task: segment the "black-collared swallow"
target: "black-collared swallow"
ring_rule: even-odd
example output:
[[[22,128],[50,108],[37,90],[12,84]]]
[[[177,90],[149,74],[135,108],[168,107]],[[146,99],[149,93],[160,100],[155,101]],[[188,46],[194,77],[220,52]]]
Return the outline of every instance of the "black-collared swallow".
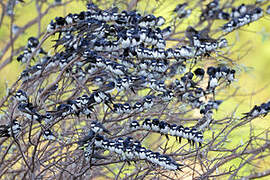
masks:
[[[0,125],[0,137],[11,137],[13,134],[15,138],[16,137],[17,137],[21,130],[21,126],[17,120],[12,120],[12,122],[10,124],[6,125]]]
[[[217,10],[217,16],[216,14],[217,18],[216,16],[217,19],[228,20],[230,19],[230,14],[221,10],[219,10],[218,12]]]
[[[115,152],[115,148],[116,142],[114,140],[110,140],[108,144],[108,150],[111,152]]]
[[[89,143],[92,143],[92,139],[93,141],[95,137],[96,138],[94,142],[93,143],[98,147],[100,147],[96,145],[96,142],[98,138],[102,137],[102,141],[101,139],[100,142],[103,142],[103,136],[100,135],[95,133],[94,131],[90,129],[90,130],[87,135],[80,139],[79,140],[78,142],[79,146],[89,146]]]
[[[104,149],[108,149],[109,145],[109,140],[108,139],[104,139],[102,142],[102,148]]]
[[[191,99],[189,103],[192,107],[193,108],[200,108],[202,106],[203,102],[204,101],[199,100],[199,98],[193,98],[195,99]]]
[[[21,102],[18,107],[18,110],[25,114],[25,116],[29,119],[37,120],[40,124],[43,117],[42,116],[42,115],[39,114],[36,110],[31,103],[25,103]]]
[[[104,137],[102,135],[98,134],[96,134],[95,137],[95,141],[94,142],[95,146],[101,148],[103,143]],[[92,130],[91,131],[94,133]]]
[[[218,85],[218,80],[215,75],[214,76],[210,76],[208,82],[207,90],[214,91],[215,89]]]
[[[44,116],[44,120],[45,124],[48,124],[52,122],[54,118],[53,117],[51,113],[47,112],[46,113],[46,114],[42,116]]]
[[[33,53],[32,47],[33,48],[35,48],[33,49],[37,48],[38,44],[39,44],[39,40],[38,39],[34,37],[29,37],[31,38],[28,38],[27,48],[31,49]]]
[[[56,138],[50,129],[48,129],[44,131],[43,134],[44,139],[49,140],[55,140]]]
[[[154,96],[148,95],[149,96],[145,96],[143,102],[143,107],[146,109],[150,109],[153,105],[154,104],[153,100]]]
[[[172,29],[171,26],[168,26],[168,27],[162,30],[162,35],[164,39],[165,37],[165,39],[169,37],[172,33]]]
[[[211,66],[207,68],[207,74],[210,76],[214,76],[216,73],[216,68]]]
[[[248,112],[247,113],[243,113],[244,115],[244,117],[240,119],[248,118],[249,117],[253,118],[259,115],[261,110],[261,107],[256,105]]]
[[[54,49],[56,50],[58,46],[62,45],[68,47],[72,47],[73,43],[72,45],[74,39],[74,35],[72,35],[70,32],[66,33],[65,34],[62,38],[56,40],[52,40],[56,42],[55,43],[53,46]]]
[[[177,15],[182,15],[184,13],[185,9],[188,5],[189,4],[185,2],[186,3],[181,4],[178,4],[173,11],[175,13],[177,13]]]
[[[67,103],[71,108],[72,113],[74,113],[78,116],[79,116],[81,108],[82,108],[81,103],[81,101],[76,99],[77,100],[68,100]]]
[[[65,17],[65,19],[67,23],[68,24],[72,24],[73,22],[73,15],[74,14],[70,13]]]
[[[94,76],[93,83],[98,86],[102,86],[104,84],[104,80],[103,76],[96,76],[95,78]]]
[[[30,61],[31,56],[32,52],[30,49],[26,49],[22,52],[24,53],[22,54],[17,57],[17,61],[23,63],[28,63],[26,62]]]
[[[266,13],[269,14],[270,14],[270,5],[268,5],[266,9]]]
[[[190,131],[188,138],[191,142],[191,145],[194,146],[195,142],[195,137],[198,132],[196,128],[192,128]]]
[[[62,2],[62,0],[54,0],[54,4],[56,5],[60,5]]]
[[[194,139],[195,143],[199,143],[199,147],[201,147],[203,142],[203,134],[201,132],[197,132],[194,137]]]
[[[176,136],[180,139],[178,139],[181,144],[181,142],[182,137],[184,137],[184,127],[181,125],[180,124],[177,128],[176,132]]]
[[[203,78],[205,73],[204,69],[200,68],[197,68],[194,72],[194,73],[201,81]]]
[[[226,78],[227,78],[228,82],[229,83],[230,83],[235,80],[235,75],[236,71],[233,69],[231,69]]]
[[[117,75],[122,76],[126,74],[127,72],[127,70],[125,66],[120,64],[114,64],[112,67],[111,73],[112,72]]]
[[[136,102],[133,106],[133,110],[136,112],[140,112],[144,110],[143,103],[139,102]]]
[[[28,103],[29,101],[28,97],[26,92],[20,89],[20,90],[17,91],[14,97],[15,97],[18,102],[24,102]]]
[[[135,68],[136,64],[135,66],[135,63],[130,60],[126,59],[123,59],[119,61],[126,67],[131,68]]]
[[[261,109],[260,114],[261,114],[265,117],[270,111],[270,101],[266,103],[263,103],[260,105]]]
[[[133,120],[130,124],[130,129],[134,131],[138,129],[140,126],[141,125],[137,122],[139,121]]]
[[[65,19],[66,18],[60,17],[55,17],[56,28],[62,27],[66,25],[67,23]]]
[[[182,171],[181,168],[181,167],[185,166],[183,164],[179,164],[176,162],[172,160],[166,160],[166,166],[165,167],[166,169],[176,171],[177,170]]]
[[[159,132],[160,131],[159,124],[160,123],[159,119],[155,118],[153,120],[152,118],[151,126],[151,130],[156,131],[154,132]]]
[[[135,140],[133,143],[133,149],[135,149],[137,147],[141,147],[141,142],[139,140]]]
[[[126,89],[123,84],[123,82],[121,78],[119,78],[115,80],[116,91],[117,90],[119,92],[124,91]]]
[[[220,100],[213,100],[215,101],[209,100],[205,106],[206,106],[206,109],[214,109],[218,110],[219,105],[224,101]]]
[[[91,126],[90,126],[92,130],[96,133],[99,133],[104,132],[108,134],[110,134],[109,130],[106,129],[103,125],[103,124],[97,121],[92,121],[91,124]]]
[[[55,117],[64,117],[71,114],[73,109],[69,104],[61,104],[58,106],[57,107],[55,111],[47,111],[50,113]]]
[[[118,142],[116,142],[114,149],[115,149],[115,153],[119,155],[121,155],[123,152],[124,147],[122,143]]]
[[[238,20],[239,19],[235,18],[233,19],[227,23],[222,26],[222,30],[226,33],[232,32],[234,30],[238,27]]]
[[[157,17],[156,20],[155,25],[157,26],[161,26],[165,24],[166,20],[161,16]]]
[[[175,124],[170,124],[169,127],[169,133],[171,136],[175,136],[177,138],[176,134],[178,126]]]
[[[135,93],[135,90],[143,88],[146,88],[147,86],[147,78],[144,76],[131,76],[130,79],[129,83],[130,83],[129,85],[131,90]]]
[[[174,94],[173,91],[167,90],[168,91],[164,92],[163,93],[158,95],[163,101],[169,101],[173,99],[174,98]]]
[[[123,114],[124,113],[124,109],[123,104],[117,103],[115,104],[113,104],[113,111],[119,114]]]
[[[123,109],[124,113],[131,113],[132,109],[131,105],[128,103],[124,103],[123,105]]]
[[[188,142],[191,143],[191,141],[190,141],[189,137],[191,133],[191,129],[189,127],[185,127],[183,133],[183,138],[188,139]]]
[[[127,159],[128,160],[132,160],[136,157],[135,156],[133,152],[133,148],[130,146],[126,147],[124,149],[124,152],[125,150],[124,155]]]
[[[110,81],[106,83],[101,86],[96,90],[93,91],[97,91],[101,93],[101,92],[108,93],[112,92],[115,88],[115,82],[111,81]],[[102,99],[104,99],[103,97]]]
[[[99,69],[96,67],[97,66],[90,63],[85,67],[84,71],[85,70],[88,74],[92,74],[94,73]]]
[[[160,121],[159,124],[159,131],[160,133],[165,135],[168,140],[169,140],[168,134],[170,130],[169,124],[168,123],[164,121]]]
[[[29,74],[28,70],[23,70],[20,76],[20,78],[22,81],[23,82],[27,82],[28,81],[30,77],[30,72]]]
[[[22,30],[22,28],[14,24],[12,26],[12,33],[15,35]]]
[[[139,154],[138,152],[139,156],[140,157],[138,158],[143,160],[147,158],[146,155],[146,151],[148,150],[144,147],[140,147],[142,148],[139,148]]]
[[[194,97],[197,98],[204,97],[205,95],[205,91],[201,88],[196,88],[194,91]]]
[[[188,58],[190,58],[194,56],[194,53],[192,48],[188,46],[182,46],[180,49],[180,53],[181,57]]]
[[[27,69],[29,73],[33,75],[33,76],[38,75],[40,75],[42,71],[42,65],[41,64],[37,64],[33,66],[28,69]]]
[[[142,128],[147,130],[151,130],[152,124],[151,120],[148,118],[147,118],[143,121],[142,126]]]
[[[125,147],[132,146],[134,141],[132,137],[131,136],[127,136],[123,142],[122,142],[124,146]],[[119,141],[118,140],[118,142],[119,142]]]
[[[160,155],[160,153],[158,152],[152,152],[147,156],[147,160],[152,163],[154,164],[158,164],[158,158]]]
[[[52,20],[51,21],[48,25],[47,28],[47,32],[50,33],[54,31],[55,31],[56,27],[56,23]]]

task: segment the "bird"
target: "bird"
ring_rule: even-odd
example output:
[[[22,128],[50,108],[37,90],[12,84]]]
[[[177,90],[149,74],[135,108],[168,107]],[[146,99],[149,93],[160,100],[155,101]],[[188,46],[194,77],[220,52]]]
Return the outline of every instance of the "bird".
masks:
[[[21,31],[22,31],[22,28],[18,26],[15,24],[13,24],[12,27],[12,33],[15,35]]]
[[[244,117],[240,118],[242,119],[249,118],[247,117],[253,118],[259,115],[261,110],[261,107],[256,105],[248,112],[247,113],[243,113]]]
[[[266,13],[269,14],[270,14],[270,5],[268,5],[266,9]]]
[[[145,96],[143,100],[143,107],[146,109],[150,109],[153,105],[154,104],[153,99],[154,97],[150,95],[146,96]]]
[[[185,10],[185,9],[188,5],[188,3],[184,2],[186,3],[180,4],[178,4],[173,11],[173,12],[178,14],[179,15],[183,14]]]
[[[139,121],[133,120],[130,124],[130,129],[134,131],[138,129],[140,126],[141,125],[137,122]]]
[[[116,85],[114,81],[111,81],[107,82],[101,85],[98,89],[94,90],[95,91],[102,93],[108,93],[112,92],[115,88]]]
[[[53,117],[58,118],[60,117],[61,118],[71,114],[73,109],[71,106],[72,105],[66,104],[61,104],[55,108],[57,109],[52,111],[48,111],[46,112],[50,113]]]
[[[12,137],[17,137],[21,130],[21,126],[18,121],[14,119],[15,120],[12,120],[10,124],[6,125],[0,125],[0,137],[9,137],[14,136]]]
[[[62,3],[62,0],[54,0],[54,5],[58,5]]]
[[[50,129],[48,129],[44,131],[43,134],[44,139],[49,140],[55,140],[56,138]]]
[[[168,134],[170,130],[170,127],[168,123],[164,121],[160,121],[159,124],[159,131],[163,136],[164,134],[169,141],[169,139]]]
[[[18,102],[22,102],[29,103],[29,101],[28,96],[26,92],[20,89],[19,89],[14,96]]]
[[[92,121],[90,127],[91,127],[91,131],[92,129],[95,133],[99,133],[104,132],[108,134],[110,134],[109,130],[104,127],[103,124],[95,120],[96,121]]]
[[[151,130],[152,124],[151,119],[147,118],[143,121],[142,126],[142,128],[146,130]]]
[[[29,119],[37,120],[40,124],[41,122],[43,118],[44,117],[40,114],[39,114],[35,108],[36,107],[33,107],[32,103],[20,103],[18,107],[19,112],[20,111]]]

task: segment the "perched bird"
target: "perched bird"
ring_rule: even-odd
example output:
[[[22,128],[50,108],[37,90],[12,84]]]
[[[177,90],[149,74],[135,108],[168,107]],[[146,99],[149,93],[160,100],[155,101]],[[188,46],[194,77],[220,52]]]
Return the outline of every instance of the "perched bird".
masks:
[[[268,7],[267,5],[266,12],[268,14],[270,14],[270,4]]]
[[[130,124],[130,129],[134,131],[138,129],[140,126],[140,124],[135,120],[133,120]]]
[[[199,80],[202,80],[204,76],[205,72],[204,69],[200,68],[197,68],[194,72],[195,75],[197,75],[195,76],[199,78]]]
[[[54,4],[57,5],[61,4],[62,2],[62,0],[54,0]]]
[[[147,118],[143,121],[142,126],[142,128],[147,130],[151,130],[152,124],[151,120],[148,118]]]
[[[153,101],[153,96],[147,95],[149,96],[145,96],[143,102],[143,107],[146,109],[150,109],[153,105],[154,104]]]
[[[184,2],[186,3],[180,4],[178,4],[173,11],[173,12],[178,14],[179,15],[183,14],[185,10],[185,9],[188,5],[188,3]]]
[[[59,118],[61,118],[71,114],[73,110],[73,108],[68,104],[59,104],[61,105],[57,106],[56,110],[50,111],[46,111],[49,113],[54,117],[57,118],[61,117]]]
[[[103,124],[97,121],[92,121],[90,127],[91,127],[91,131],[92,129],[95,133],[99,133],[104,132],[108,134],[110,134],[109,130],[106,129],[103,125]]]
[[[0,137],[10,137],[12,136],[17,137],[21,130],[21,126],[17,120],[12,120],[12,122],[10,124],[6,125],[0,125]]]
[[[31,103],[20,103],[18,107],[18,110],[22,112],[28,119],[32,119],[38,121],[40,124],[43,118],[43,116],[38,113],[36,109],[35,109]]]
[[[17,91],[14,97],[15,97],[18,102],[23,102],[28,103],[29,101],[28,97],[25,91],[24,91],[20,89],[20,90]]]
[[[23,29],[15,24],[13,24],[12,27],[12,33],[15,35]]]
[[[43,134],[44,139],[49,140],[55,140],[56,138],[52,132],[52,131],[48,129],[44,131]]]

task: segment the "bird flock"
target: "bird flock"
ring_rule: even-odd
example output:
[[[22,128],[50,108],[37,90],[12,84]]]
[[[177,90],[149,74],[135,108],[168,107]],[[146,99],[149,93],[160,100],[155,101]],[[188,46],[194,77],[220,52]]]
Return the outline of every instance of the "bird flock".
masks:
[[[160,104],[178,102],[197,110],[201,116],[195,124],[189,127],[181,123],[169,123],[169,120],[152,117],[128,120],[128,132],[133,134],[143,130],[164,135],[168,140],[171,135],[180,143],[182,138],[187,139],[189,143],[197,148],[203,148],[204,138],[203,134],[207,129],[213,120],[213,111],[218,109],[223,100],[215,100],[216,89],[223,85],[228,86],[235,80],[236,70],[226,65],[220,64],[209,66],[200,66],[196,63],[206,57],[210,57],[212,53],[217,53],[228,46],[228,41],[224,37],[216,39],[209,36],[210,29],[197,30],[191,26],[186,27],[185,36],[187,40],[185,45],[168,48],[168,43],[174,32],[173,26],[166,26],[166,20],[161,16],[157,17],[152,14],[143,15],[134,10],[119,12],[118,8],[103,10],[93,3],[88,3],[87,10],[77,13],[70,13],[64,17],[55,17],[47,26],[47,35],[54,36],[52,51],[47,52],[41,47],[42,43],[35,37],[30,37],[25,48],[17,58],[22,64],[26,64],[26,68],[21,74],[19,78],[22,82],[22,86],[14,96],[18,104],[17,109],[22,116],[35,122],[40,123],[44,138],[48,140],[58,140],[56,136],[51,129],[54,123],[69,116],[76,118],[83,117],[92,121],[88,127],[89,133],[78,140],[79,146],[83,147],[85,157],[90,159],[94,153],[107,150],[124,161],[130,162],[138,160],[144,160],[169,170],[181,170],[183,164],[178,162],[168,155],[152,151],[142,146],[143,142],[131,137],[113,139],[113,134],[104,122],[99,121],[94,117],[99,105],[104,104],[113,115],[126,118],[145,113],[154,109]],[[263,10],[255,5],[242,5],[232,8],[230,13],[223,11],[219,1],[215,0],[206,5],[200,16],[200,21],[218,20],[227,22],[219,29],[224,32],[229,33],[243,26],[258,20],[263,16]],[[61,73],[66,77],[71,79],[74,84],[78,84],[83,93],[71,97],[67,99],[63,99],[52,108],[44,107],[44,103],[60,89],[59,81],[50,86],[39,89],[38,98],[42,104],[31,102],[25,85],[34,84],[43,78],[48,78],[51,72]],[[9,125],[0,125],[0,137],[18,137],[22,128],[18,120],[13,120]],[[270,102],[255,107],[242,118],[254,117],[267,114],[270,110]],[[178,19],[188,18],[192,12],[187,3],[177,5],[173,12]],[[140,90],[146,92],[143,96],[138,95]],[[38,62],[31,66],[31,60]],[[269,6],[266,11],[269,15]],[[117,98],[127,96],[129,98]]]

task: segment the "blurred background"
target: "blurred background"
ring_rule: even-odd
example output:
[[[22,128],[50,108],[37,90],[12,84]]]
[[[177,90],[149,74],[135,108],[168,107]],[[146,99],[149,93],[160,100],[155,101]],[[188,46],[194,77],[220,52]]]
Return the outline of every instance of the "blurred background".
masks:
[[[237,107],[234,117],[241,117],[241,113],[248,111],[254,106],[270,100],[270,15],[265,14],[262,19],[235,31],[226,37],[229,43],[229,49],[232,48],[230,57],[237,70],[236,80],[230,88],[225,90],[220,93],[217,99],[225,99],[230,94],[234,95],[221,105],[219,111],[215,114],[215,118],[220,118],[230,115]],[[3,56],[3,50],[10,40],[11,24],[16,25],[18,29],[24,26],[38,16],[38,7],[35,0],[25,0],[24,4],[20,2],[15,6],[14,17],[13,21],[9,16],[5,15],[0,28],[0,56]],[[73,1],[71,2],[62,0],[63,3],[68,2],[65,6],[59,6],[50,9],[46,15],[41,20],[41,24],[35,23],[24,31],[15,41],[13,48],[15,50],[27,44],[27,39],[31,36],[37,37],[45,31],[50,20],[57,16],[64,16],[70,13],[78,12],[86,9],[85,5],[86,1]],[[18,78],[24,67],[16,59],[17,55],[12,58],[10,63],[5,66],[3,64],[9,57],[11,53],[11,47],[4,55],[0,62],[0,95],[1,99],[6,94],[7,86],[14,83]],[[172,12],[176,5],[181,2],[170,0],[163,1],[155,0],[142,0],[137,2],[137,9],[145,14],[152,12],[157,16],[164,16],[167,20],[166,26],[170,25],[174,16]],[[252,126],[257,130],[255,132],[259,134],[265,129],[270,127],[270,115],[263,118],[258,118],[251,123],[246,125],[248,127],[240,128],[230,137],[231,141],[227,146],[236,146],[248,138],[249,134],[249,127]],[[191,14],[191,18],[183,21],[179,28],[184,31],[190,25],[194,24],[193,20],[199,19],[195,9]],[[123,1],[123,4],[114,4],[113,0],[111,3],[98,1],[99,6],[102,10],[109,8],[113,5],[123,8],[128,1]],[[258,167],[261,171],[266,167],[270,167],[270,160],[263,159],[257,163]],[[39,7],[43,13],[50,5],[56,3],[51,0]],[[254,4],[255,0],[239,0],[234,5],[239,5],[243,3],[248,4]],[[51,48],[48,40],[43,47],[48,51]],[[250,171],[248,164],[246,168],[242,173],[244,174]],[[218,28],[225,22],[220,21],[220,24],[216,24],[215,27]],[[181,38],[185,34],[180,34],[174,37]],[[213,37],[219,37],[220,34],[213,34]],[[1,8],[0,13],[3,14],[3,8]],[[191,7],[194,1],[189,2]],[[240,163],[240,160],[232,163]],[[263,8],[264,10],[267,6],[266,4]],[[205,1],[206,4],[211,1]],[[174,44],[168,44],[169,47]],[[41,31],[38,30],[40,25]],[[219,129],[212,129],[214,131]]]

